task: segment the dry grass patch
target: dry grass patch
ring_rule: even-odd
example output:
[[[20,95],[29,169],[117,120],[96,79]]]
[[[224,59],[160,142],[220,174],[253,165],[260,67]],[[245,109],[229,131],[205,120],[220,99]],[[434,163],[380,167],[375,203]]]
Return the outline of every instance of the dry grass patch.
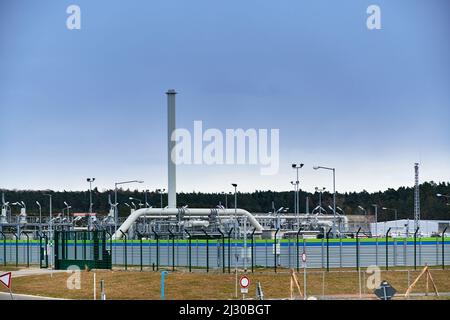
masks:
[[[196,300],[223,299],[234,299],[235,291],[235,274],[197,272],[191,273],[179,271],[168,275],[165,290],[167,300],[189,299]],[[122,271],[104,271],[96,270],[97,288],[97,300],[100,296],[99,282],[102,278],[105,282],[107,299],[141,300],[154,299],[160,299],[160,292],[161,274],[156,272]],[[36,295],[73,299],[93,299],[93,283],[94,271],[81,271],[81,290],[69,290],[66,284],[69,274],[63,273],[41,276],[30,276],[13,279],[13,292]],[[345,294],[354,295],[359,294],[358,273],[350,271],[334,271],[329,273],[311,270],[307,274],[308,295],[341,295]],[[261,283],[266,299],[288,298],[290,293],[290,274],[284,270],[278,273],[262,272],[249,273],[251,284],[249,288],[249,297],[255,297],[257,282]],[[396,288],[399,294],[404,294],[408,286],[408,271],[382,271],[381,279],[386,280]],[[432,270],[432,275],[440,292],[450,292],[450,270]],[[425,292],[425,280],[420,280],[413,292]],[[410,271],[409,278],[411,284],[421,271]],[[299,272],[298,278],[303,291],[303,273]],[[237,295],[241,298],[239,287]]]

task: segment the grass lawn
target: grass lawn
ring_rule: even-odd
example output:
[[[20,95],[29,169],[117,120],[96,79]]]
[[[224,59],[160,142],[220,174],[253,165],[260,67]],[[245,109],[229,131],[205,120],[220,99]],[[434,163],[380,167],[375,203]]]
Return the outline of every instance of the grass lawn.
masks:
[[[146,271],[107,271],[81,271],[81,290],[68,290],[66,283],[71,274],[61,273],[56,273],[52,275],[28,276],[13,279],[12,286],[13,293],[19,293],[71,299],[93,299],[93,280],[95,272],[97,285],[97,300],[100,296],[100,280],[104,279],[107,299],[160,299],[161,273]],[[234,299],[235,289],[235,275],[201,271],[190,273],[183,271],[178,271],[174,273],[170,272],[166,280],[165,292],[167,300],[176,299],[208,300],[213,299]],[[351,295],[359,295],[359,288],[358,275],[353,269],[332,271],[328,273],[321,270],[307,270],[307,287],[309,296],[334,295],[338,296],[346,294]],[[248,275],[251,280],[248,297],[255,298],[256,284],[260,282],[266,299],[290,298],[290,274],[287,269],[279,272],[259,271]],[[421,271],[409,271],[409,281],[408,277],[408,271],[403,270],[393,271],[381,272],[381,280],[387,280],[393,287],[397,289],[398,295],[403,295],[408,287],[408,283],[412,283]],[[433,269],[431,272],[439,292],[450,292],[450,270],[443,270]],[[425,292],[426,279],[421,279],[412,292]],[[369,276],[365,274],[360,277],[363,281],[363,292],[369,293],[373,290],[365,289],[365,280]],[[299,272],[298,280],[303,291],[303,273]],[[237,295],[241,298],[239,287]],[[6,292],[5,287],[0,290]],[[244,274],[239,272],[238,276]]]

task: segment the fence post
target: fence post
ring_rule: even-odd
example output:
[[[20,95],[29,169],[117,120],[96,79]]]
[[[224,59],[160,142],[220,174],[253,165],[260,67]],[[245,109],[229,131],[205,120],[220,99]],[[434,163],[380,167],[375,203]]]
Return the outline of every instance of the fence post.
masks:
[[[168,230],[172,239],[172,271],[175,271],[175,246],[174,242],[175,236],[171,230],[169,228]]]
[[[253,274],[254,272],[254,235],[256,231],[256,229],[255,227],[251,235],[251,268]]]
[[[157,271],[159,271],[159,236],[154,229],[155,228],[152,228],[152,232],[154,233],[157,243],[157,252],[156,256],[157,262]]]
[[[15,233],[12,234],[14,235],[16,239],[15,244],[16,242],[16,252],[15,256],[16,260],[15,258],[16,262],[16,267],[18,267],[18,235]]]
[[[386,233],[385,240],[385,256],[386,270],[390,269],[389,268],[389,262],[388,247],[389,249],[388,239],[391,228],[389,228]]]
[[[45,239],[45,250],[46,254],[45,257],[46,264],[46,268],[48,268],[48,257],[49,253],[47,252],[48,246],[49,241],[47,236],[44,232],[43,235]]]
[[[441,251],[442,255],[442,269],[445,270],[445,233],[448,228],[449,227],[445,227],[445,228],[442,233],[442,253]]]
[[[231,228],[228,233],[228,273],[231,273],[231,233],[232,233],[234,228]]]
[[[127,236],[120,228],[119,230],[122,234],[124,238],[124,258],[125,270],[127,270]]]
[[[202,228],[202,232],[206,235],[206,260],[207,268],[207,272],[209,272],[209,236],[207,232],[203,229]]]
[[[83,233],[83,260],[87,261],[86,260],[86,246],[87,234],[85,230]]]
[[[188,250],[188,258],[189,272],[192,272],[191,257],[191,234],[186,230],[184,230],[188,236],[189,237],[188,241],[189,245]]]
[[[218,232],[221,234],[222,238],[222,265],[223,273],[225,273],[225,237],[224,233],[219,229],[221,228],[218,228]]]
[[[278,228],[275,233],[274,240],[274,268],[275,274],[277,271],[277,235],[280,229]],[[280,255],[281,253],[281,243],[280,245]]]
[[[416,255],[417,251],[417,234],[420,228],[418,226],[414,234],[414,270],[418,269],[417,268],[417,253]]]
[[[143,240],[143,236],[140,232],[136,230],[136,232],[139,238],[140,242],[140,271],[143,271]]]
[[[3,237],[3,248],[4,262],[4,266],[6,266],[6,237],[5,235],[1,230],[0,233]]]
[[[300,227],[296,235],[296,268],[298,273],[299,271],[299,263],[300,265],[299,260],[299,235],[302,229]]]
[[[22,233],[26,235],[25,236],[27,237],[27,267],[28,269],[30,265],[29,260],[30,257],[29,252],[29,235],[23,231],[19,234],[19,238],[21,233],[22,235]]]
[[[326,246],[327,262],[327,272],[329,272],[329,235],[332,230],[332,228],[331,228],[327,231],[326,236]]]
[[[359,250],[359,234],[361,230],[361,228],[360,226],[356,234],[356,262],[358,274],[360,271],[360,267]]]
[[[112,235],[106,228],[105,231],[108,235],[110,237],[109,241],[110,245],[110,252],[111,266],[111,270],[112,268],[112,259],[113,255],[112,242]]]

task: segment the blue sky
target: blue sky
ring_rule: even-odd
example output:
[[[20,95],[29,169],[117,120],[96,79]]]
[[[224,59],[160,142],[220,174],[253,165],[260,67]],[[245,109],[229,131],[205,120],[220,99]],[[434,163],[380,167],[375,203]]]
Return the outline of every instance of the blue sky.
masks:
[[[0,5],[0,188],[77,190],[87,188],[86,177],[95,176],[100,189],[113,187],[115,181],[138,178],[145,180],[145,188],[166,187],[166,89],[177,88],[177,121],[179,127],[192,128],[193,120],[202,120],[206,128],[280,128],[280,173],[274,176],[261,176],[257,166],[179,166],[178,171],[178,191],[231,191],[230,183],[237,182],[243,192],[258,189],[289,190],[294,171],[289,167],[292,162],[306,163],[301,173],[301,188],[312,191],[315,186],[331,188],[330,173],[311,170],[313,165],[335,166],[337,170],[337,187],[339,191],[377,190],[413,184],[413,163],[421,161],[421,180],[450,181],[450,57],[448,0],[349,1],[237,0],[219,1],[202,0],[182,1],[47,1],[3,0]],[[66,25],[66,9],[72,3],[81,7],[81,30],[67,30]],[[367,8],[372,3],[381,7],[382,30],[367,30]]]

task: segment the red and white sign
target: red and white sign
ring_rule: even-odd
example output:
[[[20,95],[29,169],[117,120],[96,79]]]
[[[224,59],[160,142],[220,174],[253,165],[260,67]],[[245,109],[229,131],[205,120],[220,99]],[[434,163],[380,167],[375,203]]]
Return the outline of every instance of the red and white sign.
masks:
[[[303,252],[302,255],[302,261],[304,264],[307,260],[307,256],[305,252]]]
[[[0,275],[0,282],[8,288],[12,287],[11,286],[11,272],[10,272]]]
[[[250,283],[250,281],[248,277],[246,276],[242,276],[239,281],[241,288],[245,288],[244,289],[249,287]]]
[[[90,216],[95,216],[98,214],[96,213],[73,213],[72,215],[75,217],[79,217],[79,216],[83,217]]]

